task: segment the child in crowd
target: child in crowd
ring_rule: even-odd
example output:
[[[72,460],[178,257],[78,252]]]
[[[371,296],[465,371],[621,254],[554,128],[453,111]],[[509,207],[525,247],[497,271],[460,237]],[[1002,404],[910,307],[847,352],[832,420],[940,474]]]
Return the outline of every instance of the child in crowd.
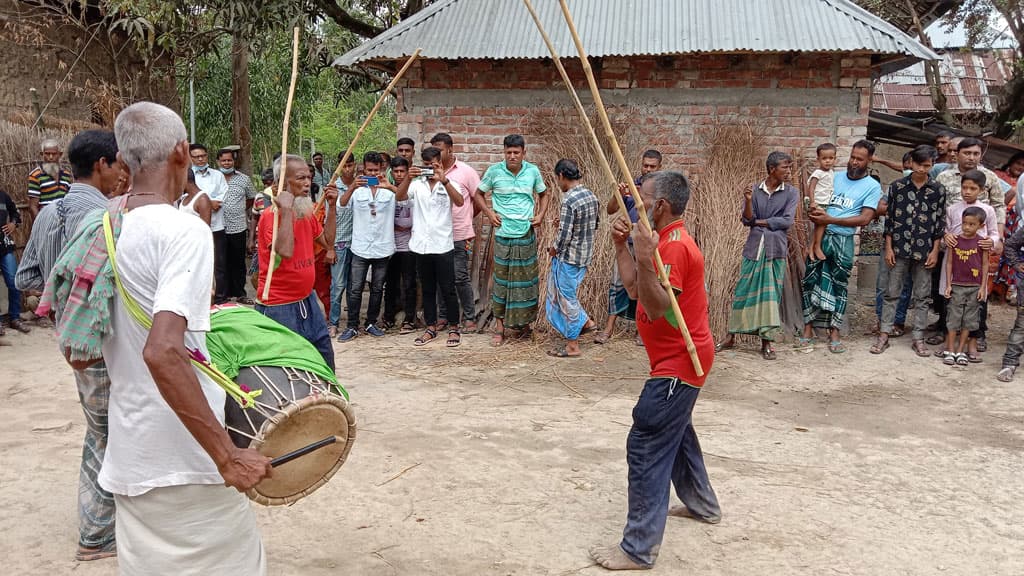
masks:
[[[833,190],[834,167],[836,160],[837,147],[831,143],[824,143],[817,147],[816,152],[818,167],[812,174],[808,182],[808,188],[811,192],[808,196],[809,202],[805,208],[808,213],[817,207],[827,208],[831,201]],[[821,246],[826,226],[814,226],[813,240],[808,249],[808,257],[813,260],[825,260],[825,256]]]
[[[946,351],[943,355],[944,364],[965,366],[978,356],[971,351],[975,340],[969,333],[980,326],[981,303],[987,298],[987,274],[989,263],[989,251],[981,246],[982,237],[977,233],[986,220],[986,212],[980,206],[970,206],[962,212],[961,231],[947,251],[946,266],[947,282],[945,293],[948,303]]]

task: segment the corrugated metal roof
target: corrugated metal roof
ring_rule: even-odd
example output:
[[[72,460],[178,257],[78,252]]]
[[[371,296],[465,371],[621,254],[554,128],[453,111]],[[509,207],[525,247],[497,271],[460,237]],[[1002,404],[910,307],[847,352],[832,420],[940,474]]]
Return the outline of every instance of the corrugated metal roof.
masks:
[[[881,19],[846,0],[570,0],[569,6],[588,53],[593,57],[680,54],[704,52],[863,52],[923,59],[937,59],[936,54]],[[367,61],[403,59],[422,47],[421,59],[530,59],[550,57],[522,0],[438,0],[435,4],[338,58],[334,65],[347,66]],[[532,0],[545,29],[563,58],[577,55],[557,0]]]

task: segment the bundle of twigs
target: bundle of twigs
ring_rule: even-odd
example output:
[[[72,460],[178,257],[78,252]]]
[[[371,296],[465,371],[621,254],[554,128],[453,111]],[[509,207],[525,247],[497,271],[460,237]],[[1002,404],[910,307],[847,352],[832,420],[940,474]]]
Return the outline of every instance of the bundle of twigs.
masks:
[[[703,169],[691,195],[688,212],[687,225],[703,253],[709,302],[710,325],[714,335],[719,338],[726,332],[735,287],[738,280],[743,249],[749,230],[740,223],[744,189],[764,179],[767,150],[762,127],[754,123],[721,121],[709,126],[698,135],[702,143]]]

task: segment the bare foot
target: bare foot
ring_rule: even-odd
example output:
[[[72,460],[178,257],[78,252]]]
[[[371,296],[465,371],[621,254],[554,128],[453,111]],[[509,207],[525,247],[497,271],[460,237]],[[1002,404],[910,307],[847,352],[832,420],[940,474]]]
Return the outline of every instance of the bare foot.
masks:
[[[645,566],[637,563],[627,556],[618,544],[610,546],[593,546],[590,550],[590,556],[601,566],[609,570],[643,570],[650,569],[652,566]]]
[[[814,246],[814,259],[820,261],[826,260],[826,257],[822,250],[820,246]]]
[[[670,508],[668,512],[668,516],[673,517],[693,519],[711,524],[719,524],[722,517],[718,516],[707,518],[699,517],[695,515],[684,505],[678,505]]]

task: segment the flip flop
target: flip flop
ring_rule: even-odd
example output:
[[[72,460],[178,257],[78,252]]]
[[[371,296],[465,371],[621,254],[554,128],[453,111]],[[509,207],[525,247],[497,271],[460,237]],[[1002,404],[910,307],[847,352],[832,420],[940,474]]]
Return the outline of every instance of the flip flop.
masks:
[[[797,337],[793,345],[793,349],[813,349],[814,340],[813,338]]]
[[[846,352],[846,348],[841,341],[830,341],[828,345],[829,352],[836,354],[841,354]]]
[[[914,340],[912,344],[912,348],[918,357],[929,357],[932,353],[927,349],[923,340]]]
[[[582,353],[578,354],[569,354],[564,346],[562,348],[555,350],[548,350],[547,353],[548,356],[559,358],[578,358],[582,356]]]
[[[595,322],[591,322],[589,325],[585,325],[581,330],[580,335],[584,335],[594,331],[597,329],[597,325]]]
[[[603,344],[607,343],[610,339],[611,335],[606,332],[599,332],[594,339],[595,344]]]
[[[982,363],[983,361],[981,357],[975,354],[971,353],[967,353],[963,355],[967,358],[969,363]]]

